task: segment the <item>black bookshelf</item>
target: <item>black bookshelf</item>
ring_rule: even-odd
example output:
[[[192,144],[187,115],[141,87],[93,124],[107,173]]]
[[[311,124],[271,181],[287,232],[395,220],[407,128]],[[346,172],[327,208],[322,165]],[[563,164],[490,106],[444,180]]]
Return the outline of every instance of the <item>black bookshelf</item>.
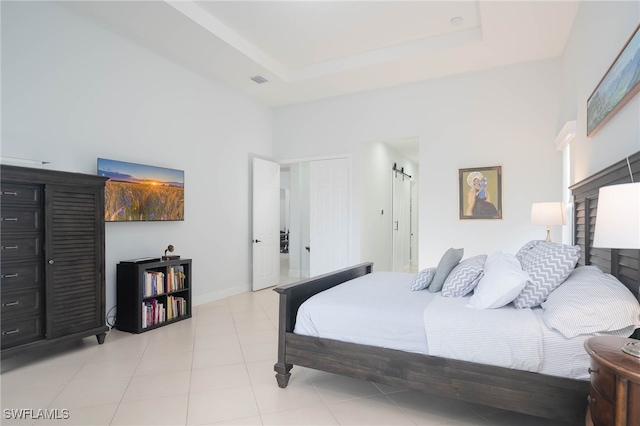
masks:
[[[191,317],[191,281],[192,263],[191,259],[166,260],[145,258],[128,261],[121,261],[117,266],[117,311],[115,327],[119,330],[135,333],[141,333],[180,321]]]

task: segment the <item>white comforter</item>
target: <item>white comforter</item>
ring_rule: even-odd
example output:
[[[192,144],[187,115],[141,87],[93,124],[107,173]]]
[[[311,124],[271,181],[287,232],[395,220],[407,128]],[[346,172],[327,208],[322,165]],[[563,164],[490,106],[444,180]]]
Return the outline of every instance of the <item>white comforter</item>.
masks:
[[[466,307],[470,297],[456,298],[442,297],[439,293],[424,311],[424,323],[430,355],[528,371],[539,372],[543,361],[542,330],[539,321],[531,309],[514,309],[510,306],[496,309],[477,309]]]
[[[355,279],[317,294],[303,303],[298,310],[294,333],[337,340],[347,342],[368,345],[419,353],[428,354],[426,335],[422,326],[423,311],[437,294],[426,291],[411,291],[411,283],[415,274],[391,272],[376,272]]]

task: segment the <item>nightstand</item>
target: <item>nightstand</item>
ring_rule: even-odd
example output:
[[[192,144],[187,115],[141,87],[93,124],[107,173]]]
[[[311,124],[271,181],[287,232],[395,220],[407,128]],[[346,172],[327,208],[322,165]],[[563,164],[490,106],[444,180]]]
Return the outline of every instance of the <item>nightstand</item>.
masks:
[[[591,357],[590,376],[589,415],[587,417],[587,424],[593,424],[597,426],[633,426],[640,425],[640,358],[622,352],[623,345],[636,340],[627,338],[608,336],[599,336],[588,339],[585,343],[585,348]]]

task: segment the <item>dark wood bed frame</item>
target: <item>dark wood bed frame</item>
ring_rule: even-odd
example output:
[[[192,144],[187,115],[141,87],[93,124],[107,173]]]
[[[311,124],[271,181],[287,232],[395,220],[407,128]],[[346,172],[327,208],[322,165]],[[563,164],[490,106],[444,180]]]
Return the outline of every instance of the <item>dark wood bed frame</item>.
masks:
[[[287,386],[293,364],[384,384],[431,393],[489,406],[572,423],[584,423],[590,382],[481,364],[313,337],[294,334],[296,315],[301,304],[313,295],[352,279],[372,272],[373,263],[362,264],[274,289],[280,295],[278,361],[274,366],[278,385],[282,388]],[[622,250],[596,249],[591,247],[597,206],[598,188],[613,184],[631,182],[626,159],[571,187],[574,199],[574,242],[582,247],[579,265],[595,264],[603,270],[616,276],[639,298],[640,281],[640,250]],[[634,175],[640,176],[640,151],[629,158]]]

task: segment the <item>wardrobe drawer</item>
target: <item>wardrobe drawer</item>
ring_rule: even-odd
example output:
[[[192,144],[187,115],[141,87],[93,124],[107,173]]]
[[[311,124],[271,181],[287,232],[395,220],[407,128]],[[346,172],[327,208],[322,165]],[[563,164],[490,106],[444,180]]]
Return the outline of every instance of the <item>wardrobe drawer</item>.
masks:
[[[0,229],[3,232],[41,232],[42,228],[42,209],[37,206],[22,206],[24,207],[7,206],[3,205],[1,210]]]
[[[3,322],[11,318],[14,318],[20,316],[35,316],[41,313],[42,309],[42,291],[39,289],[27,289],[20,291],[3,291],[0,295],[0,304],[1,318]]]
[[[6,291],[17,290],[27,286],[32,287],[38,287],[42,282],[42,265],[41,261],[35,261],[31,262],[2,262],[1,279],[1,291]]]
[[[42,235],[7,235],[3,233],[0,238],[0,245],[1,249],[0,254],[2,256],[3,264],[7,261],[19,259],[21,260],[32,259],[40,257],[42,253]]]
[[[43,338],[43,316],[34,316],[36,317],[19,318],[6,320],[2,320],[0,339],[1,348],[4,349],[30,342],[39,340]]]
[[[9,183],[2,183],[0,186],[0,201],[3,206],[18,204],[33,204],[31,205],[41,204],[42,196],[42,191],[40,186],[36,185],[28,185]]]

